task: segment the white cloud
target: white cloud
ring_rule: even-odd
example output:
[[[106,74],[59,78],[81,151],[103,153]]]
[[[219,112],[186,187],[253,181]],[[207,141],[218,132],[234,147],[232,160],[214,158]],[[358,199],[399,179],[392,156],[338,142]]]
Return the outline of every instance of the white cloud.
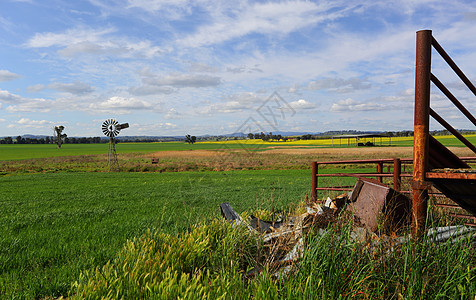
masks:
[[[53,122],[45,120],[31,120],[27,118],[22,118],[15,123],[17,123],[21,125],[33,125],[31,126],[38,125],[53,124]]]
[[[311,90],[329,90],[338,92],[343,93],[348,92],[352,92],[356,90],[369,89],[371,88],[371,84],[365,79],[361,79],[357,77],[347,79],[337,78],[324,78],[319,80],[313,81],[308,84],[308,88]]]
[[[251,4],[246,3],[232,4],[223,8],[223,3],[219,3],[222,5],[212,5],[211,7],[217,7],[217,10],[209,9],[211,22],[199,28],[196,33],[188,36],[179,41],[179,44],[194,47],[216,44],[233,39],[242,37],[252,33],[286,35],[297,30],[310,26],[314,26],[326,20],[332,20],[341,15],[341,10],[338,3],[333,6],[328,3],[319,4],[306,1],[288,1],[282,2],[253,3]]]
[[[11,72],[7,70],[0,70],[0,82],[9,81],[11,81],[20,78],[21,76],[17,74]]]
[[[67,29],[64,33],[55,33],[51,32],[43,33],[36,33],[26,44],[27,47],[34,48],[40,48],[57,47],[62,48],[57,52],[61,55],[67,57],[73,57],[82,54],[92,54],[107,55],[125,57],[129,57],[133,56],[145,58],[152,58],[165,52],[158,46],[153,46],[151,41],[147,40],[134,40],[124,37],[119,37],[112,34],[116,32],[115,28],[96,29],[84,28]]]
[[[164,117],[166,119],[179,119],[181,118],[181,114],[174,108],[171,108],[166,114]]]
[[[206,75],[196,74],[181,74],[175,73],[162,77],[154,77],[144,78],[143,80],[147,85],[156,86],[169,86],[179,88],[192,87],[196,88],[207,87],[212,87],[217,86],[221,84],[221,80],[219,77]]]
[[[143,124],[136,123],[131,125],[131,128],[137,128],[137,129],[140,134],[149,135],[157,135],[161,134],[170,135],[172,132],[177,133],[177,132],[172,130],[181,129],[179,128],[181,127],[176,124],[169,122],[165,122],[161,123],[157,123]]]
[[[10,105],[6,107],[6,111],[11,113],[20,112],[49,112],[53,106],[54,101],[40,98],[27,98],[16,95],[4,90],[0,90],[0,102],[6,103]]]
[[[299,91],[301,87],[299,84],[296,84],[288,88],[288,93],[295,93],[299,92]]]
[[[304,110],[317,108],[315,107],[317,106],[303,99],[298,99],[300,100],[290,102],[289,104],[293,109],[298,110]]]
[[[6,111],[10,113],[27,112],[40,112],[45,113],[50,112],[53,108],[54,110],[54,102],[55,101],[38,98],[29,99],[25,98],[21,104],[17,105],[13,105],[6,107]]]
[[[153,0],[128,0],[128,8],[140,8],[144,10],[151,11],[157,11],[169,6],[173,6],[177,7],[182,6],[186,4],[188,4],[189,0],[163,0],[159,1]]]
[[[164,76],[159,76],[150,72],[148,68],[140,70],[140,75],[143,75],[142,81],[143,85],[136,87],[132,87],[127,90],[132,94],[143,96],[147,95],[170,94],[182,88],[193,88],[216,87],[222,83],[220,77],[201,74],[191,74],[175,73]]]
[[[182,19],[184,15],[189,15],[192,11],[192,6],[197,4],[198,1],[180,0],[162,0],[158,1],[154,0],[128,0],[126,6],[129,9],[134,8],[138,8],[150,13],[155,13],[162,10],[163,15],[166,16],[170,20]]]
[[[76,95],[81,95],[90,93],[94,90],[93,89],[89,84],[83,83],[79,81],[75,81],[71,83],[61,83],[57,82],[49,84],[47,87],[51,89],[58,90],[58,91],[70,93]]]
[[[256,65],[252,67],[245,66],[235,67],[227,67],[227,72],[234,73],[232,74],[247,73],[263,73],[263,71],[260,67],[259,69],[259,65]]]
[[[93,103],[89,105],[89,110],[97,112],[105,112],[112,113],[125,114],[129,113],[133,110],[145,110],[154,109],[153,105],[148,102],[139,99],[133,98],[126,98],[122,97],[114,96],[102,102],[97,103]]]
[[[348,99],[338,101],[331,106],[330,111],[335,112],[358,111],[374,111],[383,110],[387,108],[388,106],[384,104],[380,103],[370,102],[365,103],[356,101],[350,98],[346,98]]]
[[[149,95],[165,94],[169,94],[174,93],[175,89],[169,86],[158,86],[147,84],[145,85],[141,85],[143,86],[129,88],[129,92],[134,95],[142,96]]]
[[[75,45],[86,42],[98,43],[104,39],[106,35],[110,34],[116,31],[114,28],[98,29],[76,28],[67,30],[63,33],[55,33],[51,32],[43,33],[36,33],[35,36],[28,40],[26,46],[33,48],[40,48],[56,46],[62,46]]]
[[[195,62],[191,62],[193,63],[190,63],[189,71],[191,72],[206,73],[215,73],[219,71],[219,68],[203,63]]]
[[[0,101],[4,102],[5,103],[19,103],[24,101],[24,98],[21,97],[17,95],[11,93],[5,90],[1,90],[0,88]]]
[[[41,91],[46,87],[42,84],[35,84],[37,85],[28,86],[27,89],[28,92],[39,92]]]
[[[32,120],[28,118],[22,118],[17,121],[8,125],[7,127],[10,128],[34,129],[40,129],[45,130],[54,125],[54,122],[46,120]]]
[[[228,113],[240,112],[241,111],[248,110],[252,111],[265,101],[265,99],[252,92],[244,92],[230,95],[224,98],[225,102],[212,104],[201,109],[200,112],[203,113],[209,113],[213,112]]]

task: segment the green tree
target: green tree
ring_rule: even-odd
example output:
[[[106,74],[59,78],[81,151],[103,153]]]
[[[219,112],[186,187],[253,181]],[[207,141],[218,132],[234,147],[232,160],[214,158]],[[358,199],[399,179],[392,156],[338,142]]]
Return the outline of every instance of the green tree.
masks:
[[[188,134],[185,137],[185,142],[187,142],[189,144],[193,144],[195,143],[197,138],[195,137],[197,136],[192,136]]]
[[[55,126],[54,129],[54,134],[53,139],[56,144],[57,144],[57,148],[60,149],[62,144],[67,136],[67,135],[62,133],[64,129],[64,126]]]

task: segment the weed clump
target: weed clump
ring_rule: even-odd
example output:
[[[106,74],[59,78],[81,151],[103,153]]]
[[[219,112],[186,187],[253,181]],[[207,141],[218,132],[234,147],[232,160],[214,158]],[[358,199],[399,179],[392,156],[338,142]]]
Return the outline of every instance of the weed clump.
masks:
[[[73,284],[73,299],[87,299],[116,299],[120,298],[134,299],[160,296],[167,299],[178,298],[192,299],[199,298],[217,299],[224,295],[235,298],[241,298],[241,291],[245,289],[245,282],[243,276],[260,254],[260,242],[248,234],[246,227],[238,227],[232,228],[231,224],[221,220],[216,220],[207,225],[196,225],[191,230],[177,235],[173,235],[149,231],[143,236],[128,242],[114,260],[101,267],[83,272],[78,281]]]

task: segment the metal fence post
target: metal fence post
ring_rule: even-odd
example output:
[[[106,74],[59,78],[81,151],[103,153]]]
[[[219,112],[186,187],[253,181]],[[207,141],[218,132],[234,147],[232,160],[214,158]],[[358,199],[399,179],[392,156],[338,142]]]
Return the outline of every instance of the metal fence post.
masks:
[[[399,191],[400,191],[401,181],[401,161],[399,158],[395,158],[394,161],[393,180],[393,186],[394,190]]]
[[[416,49],[415,89],[414,133],[413,166],[412,195],[413,193],[412,210],[412,230],[415,236],[419,236],[423,233],[425,226],[428,198],[428,185],[425,180],[425,174],[427,170],[429,148],[429,124],[430,90],[431,64],[431,50],[432,34],[431,30],[423,30],[417,32]]]
[[[317,199],[317,193],[318,181],[317,176],[318,170],[318,166],[317,162],[312,162],[312,186],[311,199],[314,201],[318,200]]]
[[[378,162],[377,164],[377,168],[376,170],[378,174],[382,174],[383,172],[383,162]],[[379,176],[378,175],[377,180],[382,183],[383,181],[383,177]]]

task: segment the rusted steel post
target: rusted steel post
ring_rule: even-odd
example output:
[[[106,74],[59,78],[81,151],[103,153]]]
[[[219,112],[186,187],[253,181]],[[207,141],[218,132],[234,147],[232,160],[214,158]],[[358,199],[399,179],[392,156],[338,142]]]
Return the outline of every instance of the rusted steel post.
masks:
[[[395,158],[394,161],[393,180],[393,186],[394,190],[399,191],[400,191],[401,179],[401,160],[397,158]]]
[[[412,192],[413,196],[412,207],[412,229],[414,236],[421,236],[425,228],[426,215],[428,199],[428,188],[425,179],[425,173],[427,170],[429,147],[428,149],[429,133],[430,85],[431,63],[431,50],[432,34],[431,30],[417,31],[416,48],[415,92],[414,125],[413,169]]]
[[[318,170],[318,166],[317,162],[312,162],[312,186],[311,199],[314,201],[318,200],[317,199],[317,195],[318,179],[317,174]]]
[[[378,174],[382,174],[383,172],[383,162],[378,162],[377,165],[377,170],[376,170]],[[383,181],[383,177],[379,176],[378,175],[377,180],[382,183]]]

